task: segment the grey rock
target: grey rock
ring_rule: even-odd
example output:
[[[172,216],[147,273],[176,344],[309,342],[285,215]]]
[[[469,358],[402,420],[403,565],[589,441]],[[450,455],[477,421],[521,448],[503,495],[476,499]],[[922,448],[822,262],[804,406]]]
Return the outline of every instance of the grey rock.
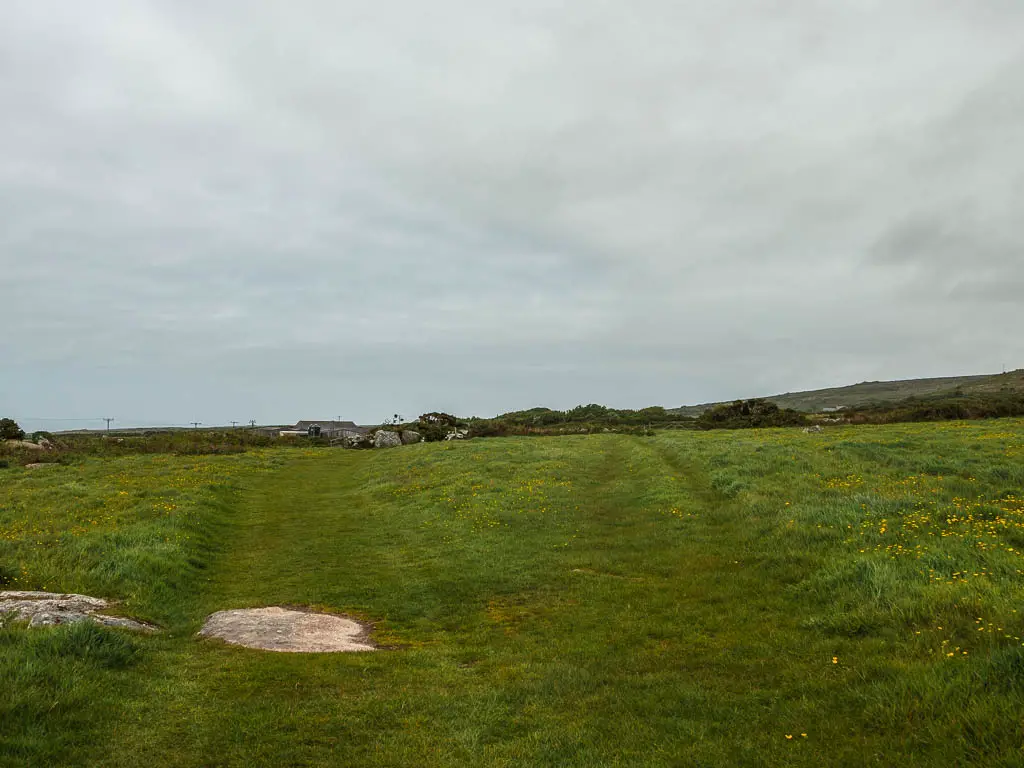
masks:
[[[31,628],[73,623],[87,620],[106,626],[117,627],[148,632],[157,631],[153,626],[127,618],[108,616],[97,612],[102,609],[108,607],[108,600],[77,594],[64,594],[33,591],[0,591],[0,614],[9,614],[17,621],[27,621]]]
[[[813,425],[815,426],[808,427],[803,429],[803,432],[808,434],[813,433],[820,433],[824,431],[824,428],[819,425]]]
[[[420,443],[423,439],[419,432],[412,430],[403,430],[400,435],[402,444],[404,445]]]
[[[402,445],[401,437],[398,433],[384,430],[380,430],[375,433],[373,443],[375,448],[384,448],[397,447]]]
[[[158,631],[156,627],[139,621],[123,617],[119,617],[96,614],[92,614],[89,618],[93,621],[104,626],[120,628],[143,632],[154,632]]]
[[[209,616],[199,633],[199,636],[217,638],[236,645],[269,651],[299,653],[354,652],[377,650],[369,638],[369,627],[348,617],[275,607],[219,611]]]
[[[6,440],[5,445],[10,448],[19,448],[38,451],[48,450],[43,445],[23,440]]]
[[[330,442],[331,446],[341,446],[347,448],[364,448],[372,446],[372,442],[368,436],[361,432],[346,430],[341,430],[336,437],[332,438]]]
[[[44,612],[33,613],[29,621],[29,628],[76,623],[90,620],[90,615],[83,613],[70,611],[66,612]]]
[[[45,607],[58,611],[68,611],[91,612],[105,608],[109,605],[106,600],[78,594],[68,593],[52,593],[40,591],[0,591],[0,607],[12,603],[27,610],[41,610]],[[11,610],[8,608],[0,608],[4,610]]]

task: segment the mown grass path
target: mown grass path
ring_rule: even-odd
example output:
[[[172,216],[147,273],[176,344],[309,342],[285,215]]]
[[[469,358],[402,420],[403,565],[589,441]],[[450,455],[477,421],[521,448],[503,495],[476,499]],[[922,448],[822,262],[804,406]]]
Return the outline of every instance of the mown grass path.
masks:
[[[783,638],[796,627],[769,581],[744,567],[737,554],[745,526],[699,476],[651,444],[615,437],[542,441],[497,441],[387,453],[339,453],[299,460],[258,483],[241,500],[230,547],[209,575],[193,620],[217,609],[295,603],[348,612],[376,622],[379,642],[397,650],[362,656],[279,656],[203,642],[174,657],[164,671],[173,709],[163,713],[148,694],[139,711],[140,724],[163,723],[154,747],[161,760],[174,753],[181,764],[312,764],[453,765],[537,763],[554,765],[677,764],[681,761],[767,760],[788,721],[800,718],[776,703],[781,694],[808,717],[805,661],[828,674],[830,648],[793,659]]]
[[[358,656],[280,656],[207,643],[191,644],[167,660],[163,701],[148,693],[138,713],[145,732],[159,721],[152,759],[185,765],[305,764],[444,765],[661,765],[817,763],[825,744],[831,757],[861,765],[871,749],[847,733],[850,710],[837,695],[850,680],[831,661],[837,644],[802,633],[783,593],[790,569],[762,569],[748,559],[750,519],[707,486],[707,478],[663,444],[612,436],[544,441],[495,441],[385,453],[340,453],[295,461],[279,473],[264,478],[240,500],[231,546],[211,572],[189,631],[202,616],[217,609],[280,604],[312,605],[361,616],[377,623],[379,642],[397,650]]]

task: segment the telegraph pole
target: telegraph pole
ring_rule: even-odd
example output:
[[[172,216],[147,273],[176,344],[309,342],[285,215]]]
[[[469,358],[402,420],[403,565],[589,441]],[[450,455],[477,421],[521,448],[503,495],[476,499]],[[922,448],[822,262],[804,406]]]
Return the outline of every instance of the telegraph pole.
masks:
[[[106,423],[106,432],[109,433],[110,429],[110,423],[115,420],[115,419],[111,417],[111,418],[104,417],[103,419]]]
[[[249,423],[251,428],[255,429],[256,425],[256,421],[251,419]]]
[[[203,422],[190,422],[195,430],[196,429],[197,429],[199,425],[203,424],[201,423]]]
[[[238,422],[236,421],[231,421],[231,424],[234,429],[237,426]]]

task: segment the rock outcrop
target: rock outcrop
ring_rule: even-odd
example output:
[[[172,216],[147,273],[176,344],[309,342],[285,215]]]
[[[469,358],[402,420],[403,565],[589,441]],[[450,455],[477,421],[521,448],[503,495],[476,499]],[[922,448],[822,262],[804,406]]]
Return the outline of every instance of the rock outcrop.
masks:
[[[346,448],[368,448],[373,446],[372,439],[368,434],[360,432],[343,430],[340,437],[331,441],[332,446],[339,444]]]
[[[400,435],[395,432],[384,430],[380,430],[375,433],[373,443],[375,448],[384,448],[397,447],[402,445],[402,441]]]
[[[157,631],[155,627],[132,619],[105,615],[97,612],[110,606],[107,600],[76,594],[63,594],[35,591],[0,591],[0,616],[11,613],[16,621],[27,621],[30,627],[49,626],[85,621],[91,621],[101,625],[147,632]]]
[[[52,450],[52,444],[47,441],[44,443],[35,443],[24,440],[4,440],[4,445],[9,448],[17,448],[40,451]]]
[[[200,636],[218,638],[232,644],[268,651],[300,653],[355,652],[377,650],[370,641],[368,628],[353,619],[341,616],[273,607],[262,608],[227,610],[212,614],[199,632]]]
[[[403,445],[416,444],[423,441],[422,435],[418,432],[413,430],[403,430],[400,435],[401,441]]]

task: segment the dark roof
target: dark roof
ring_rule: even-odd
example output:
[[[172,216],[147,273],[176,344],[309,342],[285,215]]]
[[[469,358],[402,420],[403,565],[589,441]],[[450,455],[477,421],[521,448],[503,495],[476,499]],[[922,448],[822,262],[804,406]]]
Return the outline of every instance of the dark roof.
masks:
[[[307,431],[310,427],[315,425],[319,426],[324,430],[342,430],[365,431],[365,429],[356,425],[354,422],[348,421],[320,420],[303,420],[296,423],[292,429],[298,431]]]

